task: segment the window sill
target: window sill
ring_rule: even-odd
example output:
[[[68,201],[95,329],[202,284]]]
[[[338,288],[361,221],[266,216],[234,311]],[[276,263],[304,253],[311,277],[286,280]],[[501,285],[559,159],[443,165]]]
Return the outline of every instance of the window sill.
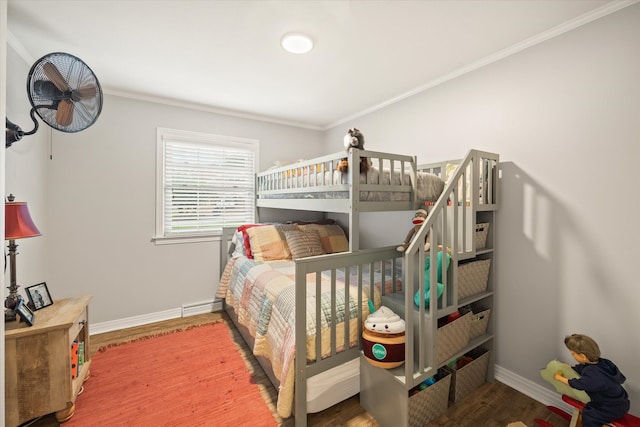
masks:
[[[219,234],[213,234],[209,235],[198,235],[176,236],[172,236],[168,237],[162,236],[152,237],[151,241],[157,245],[179,244],[190,243],[198,243],[214,241],[219,242],[222,236]]]

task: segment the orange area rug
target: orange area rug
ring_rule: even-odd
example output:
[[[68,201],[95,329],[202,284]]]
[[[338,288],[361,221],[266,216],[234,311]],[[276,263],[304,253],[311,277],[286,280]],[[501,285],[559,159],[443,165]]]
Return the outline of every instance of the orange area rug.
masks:
[[[275,421],[256,384],[252,383],[251,375],[234,342],[226,325],[221,322],[201,326],[102,349],[93,356],[90,377],[85,383],[83,393],[77,397],[75,414],[63,427],[110,426],[241,426],[247,425],[276,426]]]

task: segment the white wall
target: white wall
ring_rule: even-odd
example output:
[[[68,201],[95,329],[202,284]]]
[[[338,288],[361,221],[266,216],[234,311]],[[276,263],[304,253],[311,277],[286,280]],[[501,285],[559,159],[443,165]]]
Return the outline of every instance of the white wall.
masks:
[[[639,210],[637,164],[640,153],[640,3],[415,96],[327,132],[327,145],[336,146],[347,128],[356,126],[365,134],[367,149],[380,150],[393,146],[393,151],[417,154],[420,163],[462,157],[469,147],[501,153],[501,200],[497,227],[496,364],[539,385],[547,386],[537,373],[551,359],[573,360],[561,341],[569,333],[586,333],[599,342],[604,357],[614,360],[626,375],[634,413],[640,413],[640,343],[638,336],[640,290],[636,262],[640,257],[640,233],[636,223]],[[404,230],[396,239],[404,239]]]
[[[213,298],[220,273],[218,242],[209,242],[168,245],[156,245],[151,242],[155,227],[156,127],[166,127],[256,139],[260,140],[261,170],[271,165],[278,155],[301,157],[310,151],[316,156],[322,151],[312,148],[320,145],[321,134],[317,132],[189,110],[107,95],[102,115],[94,126],[78,134],[55,133],[54,138],[54,157],[49,174],[50,220],[53,225],[48,270],[51,281],[65,294],[91,293],[94,297],[91,308],[93,320],[98,322],[165,310]],[[298,141],[304,141],[310,145],[301,146]],[[56,250],[62,243],[65,250]]]
[[[17,240],[18,252],[16,259],[16,278],[22,295],[26,298],[23,288],[48,280],[45,267],[47,255],[46,248],[49,230],[47,180],[48,152],[51,129],[46,125],[41,124],[39,131],[33,135],[25,137],[5,150],[6,158],[3,172],[6,195],[14,194],[17,201],[27,202],[32,219],[43,236]],[[7,52],[7,117],[26,132],[33,130],[34,124],[29,114],[31,108],[26,91],[26,81],[30,66],[20,59],[13,49],[9,48]],[[9,284],[10,268],[6,268],[5,279]]]

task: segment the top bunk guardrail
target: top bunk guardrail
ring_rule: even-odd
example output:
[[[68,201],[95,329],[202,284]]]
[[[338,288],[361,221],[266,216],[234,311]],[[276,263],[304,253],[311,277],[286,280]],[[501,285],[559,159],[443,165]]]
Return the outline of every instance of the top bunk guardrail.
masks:
[[[499,159],[499,155],[492,153],[484,152],[477,150],[471,150],[464,159],[451,160],[419,165],[418,170],[433,174],[440,177],[448,183],[454,180],[458,167],[461,163],[465,162],[470,153],[477,153],[478,157],[477,162],[478,165],[473,173],[470,169],[472,167],[470,163],[466,165],[466,170],[461,172],[466,176],[456,179],[458,185],[459,203],[465,200],[468,207],[472,198],[471,189],[478,188],[479,190],[477,201],[480,210],[490,210],[495,209],[495,206],[480,206],[483,205],[495,205],[497,202],[497,195],[495,186],[496,174],[496,166]],[[475,185],[471,180],[472,176],[476,178]],[[448,204],[451,205],[451,199],[448,197]],[[464,189],[466,193],[462,194]],[[446,188],[443,193],[447,192]]]
[[[417,164],[416,157],[371,151],[359,150],[354,148],[347,152],[340,152],[272,169],[256,174],[256,188],[257,206],[285,209],[292,209],[347,213],[367,211],[408,210],[415,209],[419,203],[416,188],[416,176]],[[349,167],[347,172],[341,172],[337,166],[343,158],[347,158],[349,165],[359,165],[364,158],[369,163],[369,171],[361,174],[358,167]]]

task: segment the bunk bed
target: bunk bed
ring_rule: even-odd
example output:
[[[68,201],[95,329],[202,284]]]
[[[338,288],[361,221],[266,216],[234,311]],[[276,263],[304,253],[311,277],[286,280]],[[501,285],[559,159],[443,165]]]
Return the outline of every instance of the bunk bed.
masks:
[[[426,256],[435,264],[437,247],[450,247],[455,260],[474,255],[474,246],[468,244],[472,231],[467,225],[475,225],[468,212],[479,204],[495,205],[495,173],[498,155],[471,150],[461,161],[450,161],[418,167],[415,157],[353,149],[349,154],[349,165],[360,165],[360,157],[366,157],[373,166],[366,175],[352,167],[347,174],[337,173],[335,165],[344,153],[314,159],[260,173],[257,177],[257,207],[348,213],[348,247],[343,243],[332,249],[324,245],[318,256],[298,257],[284,251],[281,258],[250,259],[246,246],[252,246],[251,237],[269,233],[270,242],[261,249],[263,255],[277,247],[281,250],[288,238],[308,225],[272,224],[241,229],[224,229],[220,262],[224,267],[217,296],[225,299],[225,308],[279,392],[277,411],[284,419],[294,412],[296,426],[306,426],[306,414],[320,411],[359,392],[361,383],[360,371],[362,324],[369,311],[369,300],[376,309],[382,304],[394,304],[398,307],[413,307],[415,321],[407,321],[406,362],[396,375],[403,376],[407,386],[415,386],[430,376],[437,365],[435,340],[425,344],[423,337],[434,337],[434,319],[429,308],[413,306],[413,295],[417,292],[424,299],[424,270]],[[413,210],[429,205],[429,216],[405,253],[398,252],[394,246],[359,251],[359,217],[362,212]],[[444,297],[439,299],[432,286],[432,301],[439,300],[437,315],[449,313],[457,303],[454,269],[450,283],[446,279]],[[431,233],[431,248],[427,251],[418,241],[424,242],[427,232]],[[466,208],[454,209],[449,223],[448,216],[452,203]]]

